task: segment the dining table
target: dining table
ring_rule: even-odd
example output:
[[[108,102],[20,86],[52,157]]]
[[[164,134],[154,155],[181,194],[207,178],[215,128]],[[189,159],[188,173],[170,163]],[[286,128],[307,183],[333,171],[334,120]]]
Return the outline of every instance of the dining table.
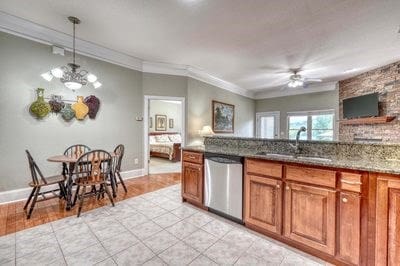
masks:
[[[64,155],[55,155],[48,158],[47,157],[47,161],[51,162],[60,163],[66,164],[68,167],[68,173],[66,185],[66,193],[67,191],[66,200],[67,204],[66,205],[66,210],[70,210],[73,206],[72,197],[73,175],[74,169],[76,163],[80,157],[81,156],[71,155],[66,155],[62,154]],[[112,190],[112,194],[115,199],[116,196],[116,183],[115,174],[113,170],[114,168],[115,167],[111,166],[111,170],[110,181]],[[109,152],[112,158],[113,159],[119,155],[114,152]],[[64,171],[63,174],[65,174]]]

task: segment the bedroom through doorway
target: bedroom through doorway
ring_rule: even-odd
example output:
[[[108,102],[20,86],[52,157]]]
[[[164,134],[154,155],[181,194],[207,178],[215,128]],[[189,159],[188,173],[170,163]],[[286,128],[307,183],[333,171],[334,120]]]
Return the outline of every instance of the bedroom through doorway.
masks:
[[[184,143],[184,112],[185,108],[184,103],[184,98],[172,97],[166,97],[148,96],[144,98],[148,105],[146,118],[147,129],[146,154],[148,158],[147,163],[147,169],[149,174],[156,174],[181,172],[181,147]]]

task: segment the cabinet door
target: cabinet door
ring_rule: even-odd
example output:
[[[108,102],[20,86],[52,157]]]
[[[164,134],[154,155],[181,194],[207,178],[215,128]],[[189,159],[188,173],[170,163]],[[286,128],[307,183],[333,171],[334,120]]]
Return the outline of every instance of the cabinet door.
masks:
[[[202,204],[203,200],[203,165],[190,163],[186,162],[183,162],[182,179],[182,197],[196,202]]]
[[[399,265],[400,259],[400,179],[382,178],[378,178],[377,183],[377,200],[376,207],[377,205],[376,216],[376,265]]]
[[[254,225],[274,233],[281,234],[281,226],[282,194],[282,182],[271,178],[260,177],[251,175],[245,175],[245,223]]]
[[[359,194],[353,193],[348,193],[340,192],[339,211],[339,231],[338,252],[337,254],[338,258],[347,262],[357,265],[359,265],[360,259],[360,247],[361,225],[361,198]]]
[[[335,191],[318,187],[301,185],[292,183],[287,183],[285,187],[285,209],[284,236],[300,243],[316,249],[334,256],[335,246],[335,211],[336,202]]]

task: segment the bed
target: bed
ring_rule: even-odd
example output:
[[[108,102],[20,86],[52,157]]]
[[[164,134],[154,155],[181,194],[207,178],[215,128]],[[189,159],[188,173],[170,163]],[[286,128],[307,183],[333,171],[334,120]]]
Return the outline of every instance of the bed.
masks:
[[[150,156],[155,157],[166,158],[172,161],[176,161],[176,162],[181,160],[181,142],[182,142],[180,133],[174,132],[150,132],[149,135]]]

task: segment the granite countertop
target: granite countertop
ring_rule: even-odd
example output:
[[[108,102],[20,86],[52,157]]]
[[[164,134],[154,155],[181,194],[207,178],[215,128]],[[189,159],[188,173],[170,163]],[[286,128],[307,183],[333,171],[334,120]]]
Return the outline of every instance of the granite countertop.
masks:
[[[331,156],[328,158],[310,157],[298,155],[297,157],[291,156],[284,156],[269,154],[261,155],[257,155],[256,152],[242,151],[236,149],[222,148],[216,150],[204,147],[205,146],[188,146],[181,148],[184,150],[198,152],[207,152],[242,156],[248,158],[264,159],[274,161],[294,163],[298,163],[306,165],[323,166],[328,167],[357,170],[372,172],[392,174],[400,174],[400,160],[391,159],[381,160],[374,160],[372,161],[367,159],[339,158],[335,156]]]

